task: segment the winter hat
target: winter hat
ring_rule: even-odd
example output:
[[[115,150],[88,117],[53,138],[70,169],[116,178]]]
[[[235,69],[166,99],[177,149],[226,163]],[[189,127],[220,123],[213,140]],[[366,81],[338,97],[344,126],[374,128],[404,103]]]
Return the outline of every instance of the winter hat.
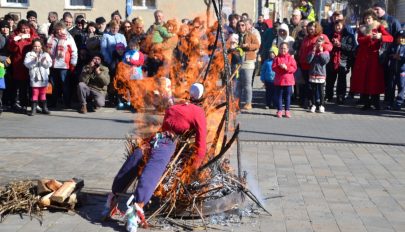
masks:
[[[375,7],[379,7],[385,11],[386,9],[386,5],[384,1],[380,1],[376,3],[372,6]]]
[[[200,100],[203,95],[204,91],[204,86],[200,83],[195,83],[191,85],[190,90],[190,96],[191,100],[195,100],[196,101]]]
[[[230,42],[233,43],[238,43],[239,41],[239,35],[234,33],[230,36]]]
[[[99,52],[94,53],[96,54],[92,54],[94,55],[90,58],[92,59],[96,57],[98,57],[102,60],[100,61],[103,62],[104,58],[102,54]]]
[[[37,13],[35,11],[31,10],[27,12],[26,18],[29,19],[31,17],[33,17],[37,18]]]
[[[274,53],[275,55],[276,56],[277,56],[279,52],[279,48],[278,50],[277,46],[272,46],[270,50],[270,53]]]
[[[295,9],[292,13],[292,15],[296,15],[300,16],[301,15],[301,11],[299,9]]]
[[[78,15],[75,20],[75,24],[79,24],[82,23],[83,19],[85,23],[87,22],[84,17],[83,15]]]
[[[103,17],[100,17],[96,18],[95,22],[98,24],[101,24],[106,22],[105,18]]]
[[[118,52],[120,50],[121,51],[125,51],[126,50],[126,46],[122,43],[120,42],[115,45],[115,48]]]
[[[115,11],[111,14],[111,18],[112,18],[116,15],[118,15],[121,19],[122,17],[118,10],[117,10]]]
[[[6,28],[4,27],[10,28],[10,25],[8,21],[6,20],[1,20],[0,23],[0,28]]]
[[[401,30],[397,32],[396,37],[396,38],[401,37],[405,37],[405,31],[403,30]]]

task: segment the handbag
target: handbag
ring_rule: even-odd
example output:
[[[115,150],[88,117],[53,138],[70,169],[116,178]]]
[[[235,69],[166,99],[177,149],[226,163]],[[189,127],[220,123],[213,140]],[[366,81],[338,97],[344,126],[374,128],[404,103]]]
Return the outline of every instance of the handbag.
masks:
[[[382,42],[378,52],[378,59],[379,63],[383,65],[387,63],[388,59],[388,51],[389,43]]]
[[[48,83],[46,91],[46,94],[52,94],[53,88],[51,83],[49,81]]]

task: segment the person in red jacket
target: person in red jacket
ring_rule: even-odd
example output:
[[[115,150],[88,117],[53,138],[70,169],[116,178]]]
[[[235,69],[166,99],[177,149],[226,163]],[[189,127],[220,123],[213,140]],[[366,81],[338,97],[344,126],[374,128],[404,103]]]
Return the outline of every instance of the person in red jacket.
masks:
[[[288,43],[282,42],[279,48],[279,55],[273,60],[272,68],[275,73],[274,85],[276,89],[276,99],[278,99],[277,110],[277,117],[280,118],[282,117],[283,100],[283,96],[285,96],[285,117],[289,118],[291,117],[290,108],[290,104],[293,86],[295,85],[295,81],[294,74],[297,69],[297,64],[293,57],[288,53],[289,51]]]
[[[205,112],[198,104],[202,98],[204,89],[203,85],[199,83],[194,83],[190,89],[190,96],[191,102],[187,102],[171,106],[166,110],[161,129],[150,141],[151,149],[148,160],[141,174],[138,179],[137,187],[134,193],[134,205],[131,201],[128,205],[133,205],[133,209],[139,209],[136,211],[142,222],[143,214],[143,207],[148,203],[152,196],[164,171],[176,149],[176,137],[183,134],[188,131],[194,130],[196,134],[195,138],[196,154],[193,165],[193,169],[197,170],[204,160],[206,151],[206,137],[207,133]],[[112,191],[109,195],[102,215],[104,219],[109,218],[117,207],[117,199],[116,194],[124,192],[134,179],[138,172],[138,166],[143,157],[142,148],[137,148],[134,152],[125,162],[114,179],[112,186]],[[127,224],[133,223],[129,221]]]
[[[21,113],[25,113],[26,108],[29,104],[28,100],[29,88],[29,77],[28,70],[24,64],[24,60],[26,53],[30,51],[32,41],[39,37],[35,31],[27,20],[22,20],[17,24],[17,28],[9,38],[8,48],[11,54],[12,76],[12,85],[11,94],[12,106],[14,110]]]
[[[304,92],[305,90],[304,96],[303,94],[304,100],[304,108],[308,108],[315,103],[308,101],[311,99],[311,95],[312,91],[311,86],[309,83],[309,73],[311,66],[307,59],[308,54],[310,54],[313,50],[314,46],[316,46],[317,41],[319,37],[323,37],[324,39],[323,47],[323,51],[328,52],[332,51],[333,45],[328,38],[323,32],[322,26],[317,22],[310,22],[307,26],[307,35],[302,42],[298,55],[299,59],[299,66],[301,67],[302,73],[305,83]]]
[[[363,24],[359,29],[358,41],[359,45],[351,80],[351,91],[354,93],[360,93],[364,103],[363,109],[365,110],[370,109],[372,104],[377,110],[380,109],[379,95],[385,91],[384,78],[384,71],[383,66],[379,61],[379,50],[383,42],[393,42],[393,38],[387,31],[383,25],[377,21],[378,19],[376,13],[372,10],[367,10],[363,15]]]

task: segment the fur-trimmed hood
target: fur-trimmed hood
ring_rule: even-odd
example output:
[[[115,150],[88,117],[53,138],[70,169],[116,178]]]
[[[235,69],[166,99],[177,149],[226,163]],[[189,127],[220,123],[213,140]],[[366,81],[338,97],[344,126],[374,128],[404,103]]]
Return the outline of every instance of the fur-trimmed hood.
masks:
[[[376,29],[381,26],[385,26],[384,27],[386,30],[388,27],[388,25],[386,21],[384,20],[380,20],[378,21],[374,21],[372,25],[364,25],[366,24],[360,25],[359,30],[363,35],[371,35],[373,29]]]

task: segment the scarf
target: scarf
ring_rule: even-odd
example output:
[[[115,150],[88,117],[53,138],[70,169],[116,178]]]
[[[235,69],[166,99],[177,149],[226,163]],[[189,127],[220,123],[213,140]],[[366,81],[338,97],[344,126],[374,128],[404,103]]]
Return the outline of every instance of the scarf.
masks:
[[[338,70],[340,62],[341,56],[341,49],[339,48],[334,46],[331,52],[331,56],[333,57],[332,62],[333,62],[333,66],[334,70]],[[333,36],[333,39],[338,40],[340,43],[342,39],[342,33],[339,33],[335,32]]]
[[[58,38],[59,39],[57,45],[57,55],[59,58],[63,58],[65,54],[66,50],[65,52],[65,46],[67,38],[67,34],[63,34],[62,36],[56,38]]]

